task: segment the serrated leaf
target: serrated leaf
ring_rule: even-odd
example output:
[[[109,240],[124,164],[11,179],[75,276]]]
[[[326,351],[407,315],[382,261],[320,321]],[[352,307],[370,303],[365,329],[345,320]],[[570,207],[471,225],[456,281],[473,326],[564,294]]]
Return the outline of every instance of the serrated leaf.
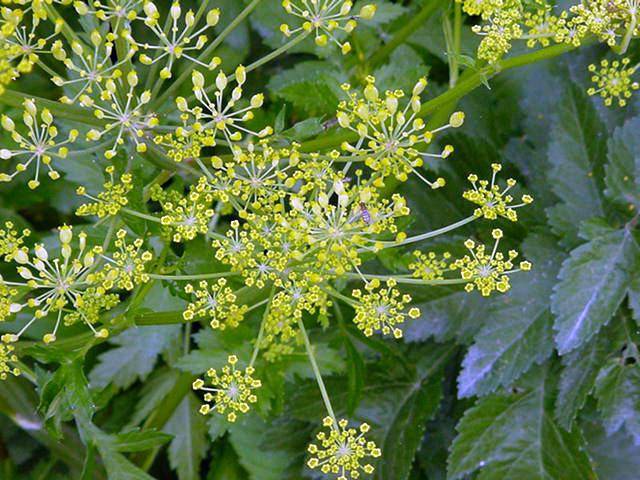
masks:
[[[584,405],[587,397],[594,387],[597,376],[604,362],[611,352],[611,343],[607,336],[601,333],[580,349],[577,349],[562,357],[563,369],[561,373],[555,411],[559,424],[571,431],[573,422],[577,414]]]
[[[406,91],[411,91],[416,82],[419,78],[427,75],[429,69],[424,63],[421,57],[410,47],[402,44],[395,52],[388,63],[377,69],[374,75],[376,79],[376,85],[380,91],[399,89]]]
[[[553,383],[544,368],[525,390],[519,393],[494,394],[481,399],[467,411],[457,427],[459,433],[452,446],[448,470],[449,480],[458,480],[479,470],[478,480],[525,479],[566,480],[594,479],[595,475],[585,452],[583,438],[577,430],[571,433],[564,430],[555,423],[552,413],[552,393]]]
[[[633,443],[632,437],[622,430],[608,436],[599,422],[590,422],[582,427],[587,441],[589,452],[594,464],[599,478],[603,480],[637,480],[640,469],[640,446]]]
[[[206,418],[199,413],[200,402],[191,392],[181,402],[165,426],[163,431],[174,436],[168,448],[170,465],[177,473],[180,480],[200,480],[200,464],[207,451],[208,444],[206,436],[207,432]]]
[[[565,354],[587,342],[604,325],[608,323],[626,294],[629,276],[626,269],[633,260],[634,246],[630,230],[626,228],[593,240],[573,250],[569,258],[564,261],[559,276],[560,282],[555,286],[552,298],[552,310],[556,317],[554,325],[556,345],[560,354]]]
[[[640,444],[640,366],[636,362],[627,365],[622,359],[613,359],[601,371],[597,377],[595,394],[598,400],[598,409],[602,416],[606,432],[610,435],[618,431],[624,425],[627,431],[634,439],[636,445]]]
[[[114,385],[120,388],[127,388],[138,380],[144,380],[153,369],[158,356],[166,349],[180,332],[180,325],[167,325],[163,326],[148,326],[129,329],[114,338],[109,342],[117,346],[100,355],[98,364],[91,372],[89,377],[93,386],[99,388],[103,388],[110,384]]]
[[[142,470],[137,467],[121,454],[97,444],[98,449],[102,458],[109,480],[153,480],[155,479]]]
[[[551,167],[548,172],[548,180],[561,203],[549,209],[549,220],[555,230],[575,244],[578,227],[581,221],[603,214],[601,190],[598,180],[602,173],[603,161],[606,155],[606,130],[595,108],[582,88],[572,84],[565,91],[558,105],[557,118],[551,133],[548,156]]]
[[[536,235],[527,239],[523,248],[527,258],[533,262],[534,268],[532,272],[514,276],[511,291],[495,299],[488,313],[489,320],[477,335],[463,362],[463,369],[458,379],[458,394],[461,398],[476,395],[483,395],[510,384],[535,363],[540,363],[549,357],[553,352],[552,323],[549,298],[554,285],[558,267],[563,255],[556,250],[553,239]]]
[[[347,80],[346,76],[338,71],[334,65],[323,61],[308,61],[299,63],[289,70],[285,70],[271,77],[267,87],[272,94],[293,104],[295,108],[314,116],[325,114],[334,114],[337,105],[343,94],[339,85]]]
[[[442,396],[442,370],[455,351],[455,346],[448,344],[442,345],[426,344],[410,352],[410,359],[416,362],[415,373],[407,382],[396,387],[390,387],[387,381],[381,381],[379,390],[368,388],[367,398],[358,412],[374,425],[380,425],[373,430],[379,440],[382,455],[376,470],[376,478],[383,480],[391,478],[402,480],[408,478],[416,452],[421,444],[427,421],[436,413]]]
[[[180,375],[178,371],[174,370],[163,370],[157,369],[153,376],[146,380],[140,392],[140,398],[136,406],[130,421],[129,425],[139,425],[152,412],[171,391],[175,385]]]
[[[640,206],[640,139],[638,135],[640,128],[640,116],[629,120],[621,127],[616,128],[608,143],[608,163],[605,168],[606,172],[605,180],[607,188],[605,192],[608,197],[622,205],[632,207],[637,210]]]

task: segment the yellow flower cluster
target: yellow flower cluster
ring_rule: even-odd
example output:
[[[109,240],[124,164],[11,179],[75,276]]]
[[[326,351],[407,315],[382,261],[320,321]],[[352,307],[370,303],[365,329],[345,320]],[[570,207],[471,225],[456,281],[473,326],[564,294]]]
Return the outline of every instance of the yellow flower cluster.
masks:
[[[592,96],[597,94],[604,99],[605,105],[610,106],[616,101],[620,107],[624,107],[634,91],[640,89],[640,84],[632,79],[639,65],[631,67],[628,66],[630,62],[629,58],[624,58],[620,61],[616,61],[610,62],[606,59],[601,61],[599,69],[594,63],[589,66],[589,71],[592,73],[591,80],[596,86],[588,89],[587,93]]]
[[[60,243],[59,253],[55,258],[43,244],[36,244],[30,251],[23,243],[22,237],[18,237],[12,225],[7,224],[6,228],[0,231],[0,243],[3,247],[5,257],[15,264],[17,274],[21,281],[7,281],[0,278],[0,321],[4,321],[14,314],[28,310],[32,311],[32,318],[16,333],[3,334],[2,342],[17,342],[21,336],[35,321],[53,316],[56,320],[54,330],[43,337],[45,344],[56,340],[57,331],[63,320],[66,326],[80,322],[87,325],[99,339],[108,336],[107,328],[96,329],[94,325],[100,321],[100,313],[114,308],[120,301],[119,296],[110,290],[117,289],[131,290],[135,284],[147,281],[148,277],[144,272],[144,264],[151,259],[151,253],[141,250],[142,240],[137,239],[132,246],[125,243],[126,231],[118,231],[115,244],[118,250],[109,258],[100,246],[88,247],[86,233],[80,233],[75,243],[72,226],[60,226],[58,238]],[[18,287],[28,296],[18,295]]]
[[[222,278],[210,285],[205,281],[200,282],[199,289],[195,289],[191,284],[186,285],[185,292],[196,296],[196,301],[189,304],[183,313],[183,317],[186,321],[190,321],[197,317],[201,318],[210,317],[210,326],[214,329],[223,330],[227,328],[236,328],[243,319],[248,307],[245,305],[238,306],[236,303],[236,296],[231,288],[227,286],[226,279]]]
[[[413,254],[415,258],[408,266],[414,278],[418,278],[429,281],[445,279],[444,275],[449,269],[450,265],[451,253],[445,251],[439,259],[438,255],[434,252],[430,252],[426,253],[418,251],[414,251]]]
[[[501,171],[502,165],[494,163],[491,166],[493,174],[490,182],[486,180],[479,180],[476,174],[469,175],[468,179],[472,184],[474,190],[468,190],[463,193],[463,198],[472,202],[480,206],[474,212],[475,217],[483,217],[490,220],[494,220],[499,216],[514,222],[518,220],[516,209],[533,202],[533,198],[529,195],[523,195],[519,204],[512,205],[513,197],[507,194],[517,183],[515,179],[509,178],[506,183],[508,185],[502,190],[496,183],[496,174]]]
[[[357,301],[355,308],[354,324],[367,336],[371,336],[375,332],[381,332],[386,335],[391,334],[396,338],[402,338],[402,330],[397,326],[404,323],[406,317],[415,318],[419,317],[420,313],[419,309],[414,307],[405,312],[406,307],[411,301],[411,296],[407,294],[402,295],[396,287],[397,283],[393,278],[386,281],[386,288],[382,287],[379,280],[375,279],[365,284],[365,293],[358,289],[353,290],[352,295]]]
[[[427,78],[421,78],[414,87],[410,97],[404,102],[405,94],[402,90],[388,91],[381,95],[375,84],[375,78],[368,75],[365,87],[362,94],[352,91],[351,85],[345,83],[342,87],[350,99],[340,102],[338,107],[337,118],[339,125],[358,134],[359,140],[354,144],[345,142],[342,146],[343,150],[355,156],[364,156],[366,165],[374,171],[374,185],[382,186],[386,177],[392,176],[401,181],[406,181],[410,173],[415,174],[432,188],[442,187],[446,183],[442,177],[432,181],[427,180],[420,172],[427,158],[447,158],[453,151],[453,147],[446,145],[440,154],[428,153],[422,148],[430,144],[435,134],[449,128],[457,128],[463,125],[464,115],[461,111],[452,114],[448,124],[433,130],[428,129],[426,123],[419,115],[422,106],[420,98],[427,85]]]
[[[369,425],[363,422],[358,429],[348,427],[348,420],[342,419],[336,422],[330,417],[326,417],[323,421],[323,425],[329,429],[328,433],[321,431],[315,436],[320,444],[309,444],[308,449],[310,457],[306,464],[312,469],[319,468],[323,474],[333,474],[337,480],[344,480],[360,478],[361,473],[370,474],[374,472],[374,467],[369,463],[365,463],[371,458],[377,458],[381,456],[381,452],[374,442],[366,440],[364,436],[370,429]]]
[[[519,268],[514,268],[513,260],[519,255],[515,250],[509,250],[507,258],[497,250],[500,240],[503,236],[503,232],[499,229],[494,229],[492,233],[495,243],[490,254],[486,253],[484,245],[478,244],[469,239],[464,243],[472,256],[467,255],[451,264],[451,270],[460,270],[462,279],[468,281],[464,289],[470,292],[476,289],[484,296],[489,296],[494,290],[503,293],[510,289],[509,274],[522,270],[527,271],[531,269],[531,264],[526,261],[520,262]]]
[[[132,175],[129,173],[122,174],[118,182],[114,177],[115,167],[111,166],[106,168],[106,172],[109,176],[109,180],[103,184],[104,190],[94,197],[86,193],[86,188],[82,186],[77,188],[77,194],[87,197],[94,202],[81,205],[76,211],[76,215],[81,216],[94,215],[100,218],[107,216],[115,216],[124,207],[128,204],[128,200],[127,196],[133,187],[132,182]]]
[[[187,196],[183,196],[180,192],[173,190],[164,190],[156,183],[150,190],[150,196],[153,201],[159,202],[162,210],[160,221],[164,228],[166,236],[175,242],[182,242],[194,239],[199,234],[207,234],[209,222],[214,214],[211,204],[213,200],[213,195],[203,189],[203,183],[192,186]]]
[[[59,132],[54,123],[54,118],[49,109],[43,109],[39,112],[34,99],[28,99],[23,102],[24,109],[22,119],[22,123],[24,127],[24,133],[16,126],[15,122],[7,115],[2,115],[0,122],[1,127],[10,134],[16,148],[0,148],[0,160],[12,161],[18,161],[13,174],[0,173],[0,181],[9,182],[17,175],[25,171],[33,164],[35,170],[33,179],[28,182],[29,188],[34,189],[40,185],[39,178],[41,169],[47,169],[49,177],[54,180],[59,178],[60,174],[52,167],[51,163],[54,158],[60,159],[66,157],[68,153],[68,145],[76,140],[79,131],[72,129],[69,133],[68,138],[62,141],[58,141]]]
[[[293,29],[287,24],[282,24],[280,30],[285,36],[289,37],[299,32],[314,33],[316,46],[324,47],[330,42],[337,45],[343,54],[349,53],[352,48],[348,41],[342,41],[342,37],[338,32],[350,33],[356,28],[358,19],[371,20],[375,14],[378,7],[374,4],[369,4],[362,6],[358,14],[352,14],[353,2],[349,0],[335,0],[331,1],[321,0],[283,0],[282,5],[286,12],[298,18],[303,22],[301,26]]]
[[[20,375],[20,371],[17,367],[10,365],[18,361],[18,358],[14,351],[15,351],[14,346],[0,343],[0,380],[6,380],[10,374],[16,376]]]
[[[15,251],[21,248],[24,243],[25,238],[30,236],[31,233],[29,229],[23,229],[22,231],[18,231],[13,223],[13,222],[8,221],[4,223],[4,228],[0,229],[0,256],[4,258],[5,261],[10,261],[12,258]]]
[[[204,380],[198,379],[193,382],[193,389],[205,391],[204,398],[205,403],[200,407],[200,413],[205,415],[213,411],[225,416],[229,422],[235,422],[239,413],[244,414],[250,410],[250,404],[257,403],[257,397],[253,391],[261,386],[261,381],[253,378],[254,368],[250,366],[243,370],[235,368],[238,360],[234,354],[228,357],[228,364],[222,367],[220,375],[215,369],[210,369],[207,373],[208,380],[212,387],[207,387]]]

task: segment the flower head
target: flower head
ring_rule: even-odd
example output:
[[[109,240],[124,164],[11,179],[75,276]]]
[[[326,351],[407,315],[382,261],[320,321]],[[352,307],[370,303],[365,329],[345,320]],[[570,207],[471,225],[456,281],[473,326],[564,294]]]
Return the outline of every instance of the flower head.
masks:
[[[490,254],[486,253],[484,245],[479,245],[470,239],[465,242],[465,246],[472,256],[467,255],[451,264],[451,270],[460,270],[462,279],[468,282],[465,286],[465,290],[470,292],[476,289],[484,296],[489,296],[494,290],[503,293],[510,289],[509,275],[518,271],[529,271],[532,265],[526,261],[520,262],[519,268],[515,268],[513,261],[518,255],[516,251],[510,250],[506,258],[504,254],[497,251],[499,242],[503,235],[501,229],[494,229],[492,233],[495,243]]]
[[[222,367],[220,375],[216,369],[211,369],[206,373],[212,387],[206,387],[203,379],[197,379],[193,384],[193,390],[204,390],[204,403],[199,410],[204,416],[212,411],[225,415],[229,422],[235,422],[239,413],[248,413],[250,405],[257,402],[257,397],[253,391],[261,386],[261,381],[253,378],[254,368],[249,366],[242,370],[235,368],[238,360],[234,354],[228,357],[228,365]]]
[[[446,158],[454,151],[450,145],[445,146],[441,153],[427,153],[425,146],[432,142],[433,135],[448,128],[457,128],[463,124],[464,116],[463,112],[457,112],[452,115],[448,124],[433,130],[428,129],[426,124],[418,115],[421,109],[420,96],[428,84],[424,77],[416,83],[410,97],[405,101],[405,94],[402,90],[387,91],[382,96],[375,85],[375,77],[369,76],[362,95],[358,92],[352,91],[349,84],[343,85],[343,90],[347,93],[349,100],[340,102],[337,117],[339,125],[358,134],[359,138],[356,144],[344,143],[342,149],[355,155],[366,157],[365,164],[373,170],[376,177],[376,185],[382,185],[385,177],[392,176],[401,181],[405,181],[412,172],[432,188],[444,186],[444,179],[439,178],[434,181],[427,180],[420,172],[421,168],[429,158]]]
[[[349,42],[340,40],[335,32],[341,31],[349,34],[356,28],[358,19],[370,20],[375,14],[377,6],[373,4],[364,5],[357,14],[352,14],[353,2],[349,0],[337,0],[333,1],[317,0],[283,0],[282,5],[287,13],[299,18],[303,22],[301,26],[293,29],[286,24],[282,24],[280,28],[281,32],[288,37],[302,31],[315,33],[315,44],[322,47],[326,46],[330,41],[338,46],[344,55],[351,51],[351,46]]]
[[[191,125],[191,130],[198,132],[203,130],[212,129],[214,138],[209,142],[213,146],[218,135],[221,134],[229,145],[233,145],[243,139],[245,134],[252,135],[261,138],[268,136],[274,131],[271,127],[266,127],[256,133],[242,124],[254,119],[254,111],[262,107],[264,100],[263,94],[257,94],[252,96],[247,107],[237,108],[243,94],[243,86],[246,81],[246,69],[240,65],[235,72],[234,79],[237,85],[229,92],[230,80],[223,71],[218,74],[215,81],[215,90],[211,98],[209,88],[204,87],[205,79],[201,72],[193,70],[192,74],[193,92],[200,105],[192,108],[188,104],[186,99],[180,96],[176,100],[177,108],[185,114],[185,118],[191,118],[196,121]],[[177,135],[189,133],[184,128],[180,127],[177,131]]]
[[[363,422],[358,429],[348,427],[347,419],[341,419],[337,423],[330,417],[326,417],[323,421],[323,425],[329,429],[328,433],[323,431],[319,432],[316,436],[318,444],[311,443],[308,447],[310,457],[306,464],[312,469],[319,468],[323,474],[333,474],[337,480],[358,479],[362,473],[369,474],[373,473],[374,467],[369,463],[362,464],[372,458],[380,458],[381,452],[374,442],[366,440],[364,436],[370,429],[369,425]]]
[[[391,334],[396,338],[402,338],[402,330],[397,326],[404,323],[406,317],[417,318],[420,314],[419,310],[415,307],[406,311],[406,307],[411,301],[411,295],[403,294],[396,288],[396,281],[392,279],[386,281],[386,287],[381,287],[380,280],[374,279],[365,285],[365,293],[358,289],[353,290],[352,295],[356,300],[354,323],[368,337],[379,331],[386,335]]]
[[[12,221],[6,221],[3,228],[0,229],[0,256],[4,257],[4,261],[10,261],[13,257],[14,252],[22,246],[26,237],[28,237],[31,233],[29,229],[24,229],[21,231],[17,230]]]
[[[68,153],[68,144],[75,141],[78,135],[78,130],[71,130],[65,140],[59,141],[59,132],[54,123],[54,118],[50,111],[46,108],[39,111],[33,99],[28,99],[23,102],[24,109],[22,119],[26,132],[22,133],[16,126],[13,120],[6,115],[1,116],[0,123],[3,129],[11,134],[11,138],[18,148],[0,148],[0,160],[19,160],[13,174],[0,173],[0,181],[9,182],[17,175],[25,171],[32,165],[35,171],[32,179],[28,183],[29,188],[36,189],[40,184],[39,178],[41,170],[47,168],[49,177],[54,180],[58,179],[61,175],[52,167],[52,160],[65,158]]]
[[[110,257],[101,253],[101,258],[106,261],[104,268],[101,273],[104,278],[103,286],[107,289],[116,288],[131,291],[135,286],[149,281],[149,276],[146,270],[146,264],[152,260],[153,256],[151,252],[143,249],[143,239],[137,238],[131,243],[127,243],[126,238],[127,233],[123,228],[116,233],[116,238],[114,245],[117,249]]]
[[[220,278],[214,283],[210,285],[205,281],[200,282],[198,290],[190,284],[186,285],[185,292],[194,295],[196,300],[188,305],[183,314],[185,320],[190,321],[197,317],[204,318],[209,316],[211,328],[223,330],[228,327],[233,328],[237,327],[243,319],[248,307],[245,305],[238,306],[236,303],[236,296],[231,288],[227,286],[226,279]]]
[[[16,363],[18,359],[16,354],[14,353],[15,349],[14,345],[9,345],[4,343],[0,343],[0,380],[6,380],[10,374],[16,376],[20,375],[20,370],[16,367],[11,365],[11,363]]]
[[[77,193],[93,201],[93,202],[81,205],[76,211],[76,215],[81,216],[94,215],[99,218],[116,215],[120,210],[128,204],[128,200],[127,196],[133,187],[132,182],[132,175],[128,173],[123,174],[117,182],[114,176],[115,169],[112,165],[106,168],[106,172],[109,176],[109,180],[103,184],[104,190],[94,197],[86,193],[86,187],[78,187]]]
[[[640,84],[632,80],[632,77],[636,71],[638,66],[628,67],[630,62],[629,58],[625,58],[620,61],[616,60],[610,63],[608,60],[602,60],[599,68],[594,64],[589,65],[589,70],[592,74],[591,80],[596,86],[588,89],[588,95],[598,95],[604,99],[605,105],[611,106],[615,100],[620,107],[624,107],[634,91],[640,89]]]
[[[451,254],[447,251],[439,258],[435,252],[430,252],[426,253],[419,251],[414,251],[413,254],[415,258],[408,266],[414,278],[420,278],[424,280],[439,280],[444,279],[444,275],[449,269]]]
[[[516,209],[531,203],[534,199],[529,195],[523,195],[519,204],[512,205],[513,197],[507,193],[516,185],[516,180],[509,178],[506,183],[508,185],[502,190],[496,183],[496,174],[502,169],[502,165],[495,163],[491,165],[493,174],[490,182],[486,180],[478,180],[477,175],[469,175],[468,179],[472,184],[474,190],[468,190],[463,193],[463,198],[472,202],[480,206],[474,212],[475,217],[483,217],[490,220],[495,220],[498,216],[503,217],[515,222],[518,219]]]

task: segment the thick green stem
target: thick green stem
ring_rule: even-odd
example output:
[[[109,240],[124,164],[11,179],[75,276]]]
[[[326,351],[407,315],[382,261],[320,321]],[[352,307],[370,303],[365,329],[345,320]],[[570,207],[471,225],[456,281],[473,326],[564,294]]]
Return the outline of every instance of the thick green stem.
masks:
[[[259,330],[258,336],[255,343],[254,348],[250,362],[249,366],[253,367],[257,358],[264,333],[265,327],[269,314],[272,300],[275,293],[275,287],[272,287],[270,295],[267,301],[267,305],[263,314],[260,325]]]

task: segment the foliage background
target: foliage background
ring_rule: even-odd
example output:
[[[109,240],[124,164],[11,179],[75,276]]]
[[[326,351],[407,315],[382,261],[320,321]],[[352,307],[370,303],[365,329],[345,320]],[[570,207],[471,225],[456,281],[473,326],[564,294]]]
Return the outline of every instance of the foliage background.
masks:
[[[463,99],[458,106],[468,114],[464,128],[443,140],[457,147],[453,157],[436,166],[448,180],[448,188],[433,193],[412,180],[402,187],[412,209],[412,230],[430,230],[471,209],[460,197],[468,173],[487,171],[491,162],[501,162],[537,199],[506,235],[535,265],[531,274],[514,277],[512,291],[489,300],[451,288],[416,288],[411,292],[423,315],[408,326],[404,342],[363,337],[350,323],[335,317],[330,330],[314,332],[321,367],[334,403],[355,420],[369,422],[383,455],[374,475],[381,480],[426,479],[635,479],[640,466],[640,370],[637,346],[640,317],[640,257],[636,215],[640,202],[640,103],[633,101],[623,110],[607,110],[586,95],[587,65],[607,52],[595,45],[539,64],[501,73]],[[23,379],[11,379],[0,385],[0,478],[102,478],[127,479],[149,478],[132,464],[147,468],[153,478],[282,480],[313,477],[304,466],[304,450],[313,434],[322,408],[314,379],[304,356],[267,367],[262,376],[266,387],[257,412],[230,428],[197,414],[198,399],[189,391],[191,378],[236,352],[248,351],[258,320],[253,318],[239,329],[222,335],[206,330],[193,332],[195,346],[185,354],[180,325],[134,327],[71,362],[71,353],[82,349],[72,342],[30,352],[49,367],[37,369],[38,392]],[[351,39],[355,51],[347,57],[319,55],[311,42],[250,76],[250,90],[266,90],[269,100],[264,111],[280,131],[295,125],[287,134],[300,140],[317,135],[334,112],[341,82],[374,73],[383,88],[411,88],[419,76],[429,73],[429,96],[445,91],[449,74],[441,24],[445,3],[380,66],[367,60],[427,2],[376,1],[379,10],[372,24],[360,26]],[[58,224],[82,222],[72,214],[81,201],[73,192],[79,184],[99,190],[106,160],[90,153],[69,158],[62,166],[64,178],[31,191],[18,182],[0,188],[1,217],[32,228],[45,240]],[[267,0],[227,39],[221,54],[227,68],[259,57],[283,42],[277,28],[286,17],[277,0]],[[150,312],[179,312],[186,302],[174,284],[154,282],[143,303],[128,311],[133,321]],[[196,240],[167,260],[205,271],[214,260]],[[19,90],[54,99],[45,77],[32,74],[19,82]],[[91,426],[82,423],[82,414],[95,411],[103,440],[85,447],[82,442]],[[244,6],[238,0],[218,0],[224,27]],[[462,53],[473,57],[477,41],[466,24],[463,31]],[[380,266],[404,266],[408,260],[396,252],[379,256]],[[630,55],[637,63],[640,52],[633,46]],[[128,433],[141,426],[151,433]],[[98,238],[104,233],[96,228],[88,232]]]

